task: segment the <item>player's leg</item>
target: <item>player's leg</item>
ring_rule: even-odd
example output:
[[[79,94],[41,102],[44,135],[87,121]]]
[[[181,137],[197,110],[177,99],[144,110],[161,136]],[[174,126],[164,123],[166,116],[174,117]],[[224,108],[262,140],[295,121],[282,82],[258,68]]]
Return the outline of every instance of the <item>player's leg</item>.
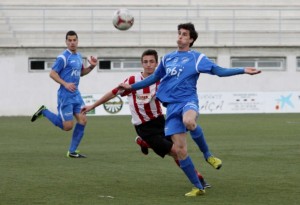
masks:
[[[205,190],[205,188],[211,188],[211,185],[208,183],[206,181],[201,173],[195,169],[195,171],[198,177],[200,182]],[[179,161],[176,156],[172,155],[171,154],[171,158],[172,156],[176,164],[180,167]]]
[[[142,124],[134,126],[137,134],[138,135],[135,139],[135,141],[140,147],[142,153],[146,155],[148,155],[149,152],[148,149],[150,146],[150,144],[149,146],[145,140],[144,142],[144,139],[139,135],[143,135],[143,129],[144,125]]]
[[[86,123],[86,116],[82,114],[78,113],[80,114],[75,114],[75,118],[77,119],[77,122],[73,131],[72,137],[68,153],[67,154],[68,157],[75,158],[85,158],[86,156],[79,153],[77,149],[83,137]]]
[[[198,104],[197,104],[193,102],[190,102],[186,104],[183,109],[183,122],[187,129],[189,130],[192,137],[192,138],[198,146],[199,148],[202,152],[206,160],[211,155],[202,130],[200,126],[196,123],[199,114],[198,111]]]
[[[195,187],[192,191],[186,194],[186,196],[197,196],[205,193],[203,186],[202,186],[196,173],[194,165],[187,151],[186,132],[186,128],[182,120],[182,112],[183,104],[168,104],[167,107],[165,131],[165,136],[171,136],[178,160],[179,160],[180,167],[183,171],[190,181]]]
[[[149,151],[148,152],[148,148],[150,148],[150,145],[139,136],[138,135],[135,139],[136,144],[138,144],[140,146],[141,150],[142,153],[146,155],[148,155]]]
[[[177,156],[179,161],[180,167],[193,185],[196,186],[191,191],[185,194],[185,196],[196,196],[201,195],[205,193],[204,188],[200,182],[200,181],[195,171],[195,168],[193,163],[190,157],[187,152],[186,133],[178,133],[180,134],[175,134],[172,136],[172,140],[177,151]]]
[[[210,155],[211,157],[211,153],[209,151],[209,149],[205,139],[204,136],[203,132],[200,126],[198,125],[197,125],[196,121],[198,114],[195,110],[191,109],[188,109],[187,105],[184,110],[183,118],[183,122],[187,128],[189,130],[193,140],[194,140],[197,145],[202,152],[206,160]]]
[[[43,105],[33,114],[33,115],[31,119],[32,122],[36,121],[39,118],[43,116],[44,116],[54,125],[62,129],[64,129],[62,120],[60,116],[55,114],[49,110]]]
[[[207,162],[212,165],[215,169],[220,169],[222,166],[222,161],[218,158],[214,156],[209,152],[208,147],[205,140],[204,135],[200,126],[198,124],[196,128],[196,129],[190,132],[193,140],[198,146],[201,151],[202,151]]]
[[[68,157],[77,158],[83,158],[87,157],[81,154],[80,154],[76,151],[83,137],[85,128],[87,122],[87,118],[85,114],[80,113],[80,112],[82,105],[83,102],[82,102],[78,104],[74,104],[74,106],[73,110],[75,114],[74,115],[77,121],[77,122],[73,131],[73,133],[71,141],[69,150],[67,154]]]
[[[164,158],[165,155],[169,155],[173,157],[177,165],[180,167],[179,162],[177,159],[177,153],[170,136],[167,137],[166,138],[164,134],[165,120],[163,116],[162,116],[148,122],[138,126],[135,126],[137,133],[143,137],[139,137],[140,141],[140,143],[145,142],[146,142],[147,146],[152,148],[155,153],[159,156],[163,158]],[[199,173],[195,170],[196,174],[200,181],[202,185],[201,181],[205,182],[201,174]],[[209,186],[207,183],[207,185],[203,184],[205,187]]]
[[[177,166],[180,167],[179,161],[177,158],[176,151],[172,141],[170,138],[171,137],[166,137],[162,135],[157,134],[157,135],[154,134],[153,136],[149,137],[144,140],[140,137],[139,136],[140,142],[144,144],[141,146],[146,146],[152,148],[155,153],[159,156],[163,158],[164,158],[165,155],[169,155],[173,158]],[[195,169],[196,174],[200,181],[200,182],[204,188],[208,188],[211,187],[204,179],[200,172],[199,172]],[[152,128],[155,129],[155,127]]]
[[[149,149],[150,146],[156,154],[163,158],[163,157],[169,153],[171,148],[172,148],[172,142],[166,139],[164,133],[165,119],[163,115],[162,115],[150,120],[140,125],[135,126],[136,130],[136,131],[141,138],[140,144],[141,144],[144,148],[147,144]]]
[[[192,138],[202,152],[207,162],[217,169],[221,168],[222,164],[221,160],[213,156],[210,152],[204,136],[203,132],[201,128],[197,123],[196,121],[198,116],[198,106],[194,104],[190,103],[189,103],[184,107],[183,112],[183,122],[187,129],[190,130],[190,135],[191,133]]]
[[[134,126],[137,134],[138,135],[135,140],[137,144],[141,147],[141,151],[146,155],[148,154],[148,148],[152,148],[156,153],[161,156],[165,156],[165,154],[162,155],[156,152],[156,149],[153,149],[154,147],[149,143],[161,143],[152,140],[159,140],[163,141],[164,133],[165,117],[162,115],[150,120],[141,124],[137,125]]]

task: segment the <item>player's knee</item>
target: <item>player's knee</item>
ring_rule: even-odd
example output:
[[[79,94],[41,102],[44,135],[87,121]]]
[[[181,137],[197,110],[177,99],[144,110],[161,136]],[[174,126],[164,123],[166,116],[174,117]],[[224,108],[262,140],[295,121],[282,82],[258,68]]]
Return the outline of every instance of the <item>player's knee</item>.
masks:
[[[65,122],[63,125],[63,130],[65,131],[69,131],[73,129],[73,122]]]
[[[188,119],[184,119],[183,122],[185,126],[188,130],[194,130],[195,129],[197,125],[195,121],[196,120]]]
[[[187,150],[186,146],[176,146],[176,151],[178,159],[185,159],[187,155]]]
[[[87,123],[87,118],[85,116],[82,120],[82,123],[80,124],[86,125]]]
[[[174,159],[177,158],[177,150],[175,146],[174,147],[174,143],[169,153],[169,155],[173,157]]]
[[[80,117],[78,119],[78,123],[85,126],[87,123],[87,119],[86,115],[80,115]]]
[[[69,131],[72,130],[73,127],[67,126],[65,127],[63,127],[64,132],[65,131]]]

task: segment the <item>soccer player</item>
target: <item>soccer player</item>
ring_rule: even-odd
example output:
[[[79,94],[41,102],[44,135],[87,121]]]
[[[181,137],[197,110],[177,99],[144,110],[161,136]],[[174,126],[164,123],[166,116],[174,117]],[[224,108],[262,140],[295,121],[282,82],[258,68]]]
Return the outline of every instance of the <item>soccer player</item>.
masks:
[[[156,154],[163,158],[164,156],[168,154],[172,156],[177,164],[179,165],[174,147],[172,141],[165,138],[164,131],[165,119],[163,115],[160,103],[156,98],[156,91],[159,84],[159,80],[154,84],[137,91],[126,91],[116,88],[108,92],[93,104],[82,108],[82,113],[86,113],[91,110],[115,97],[116,95],[127,96],[132,117],[132,122],[139,137],[136,138],[137,143],[142,146],[142,151],[144,154],[148,154],[148,150],[146,146],[150,146]],[[158,55],[156,51],[150,49],[145,51],[144,51],[141,57],[141,63],[143,68],[143,72],[140,72],[135,75],[129,77],[124,81],[132,84],[138,82],[146,78],[153,73],[158,64]],[[201,183],[206,188],[211,186],[206,183],[202,175],[198,171],[194,170]]]
[[[171,137],[175,147],[181,168],[190,181],[194,186],[192,190],[184,195],[187,196],[196,196],[204,194],[205,191],[194,171],[194,165],[187,151],[186,133],[189,130],[194,140],[204,154],[206,160],[217,169],[222,165],[221,160],[211,155],[207,146],[202,129],[196,122],[199,112],[197,90],[196,86],[200,73],[205,73],[221,77],[230,76],[241,74],[248,74],[253,75],[261,72],[253,67],[239,68],[223,68],[215,64],[202,53],[190,49],[196,40],[198,35],[192,23],[178,24],[177,50],[164,56],[158,67],[152,75],[142,81],[130,85],[125,83],[119,85],[119,89],[134,90],[138,90],[146,87],[160,80],[161,80],[156,96],[163,104],[167,110],[166,116],[165,135]]]
[[[78,152],[77,149],[83,137],[85,126],[87,122],[86,115],[79,112],[84,105],[84,103],[78,88],[80,77],[90,73],[97,64],[97,59],[93,56],[87,61],[91,64],[87,67],[84,67],[81,54],[77,52],[78,42],[78,37],[75,31],[68,31],[66,34],[66,41],[67,49],[58,56],[52,67],[50,74],[51,78],[60,85],[58,92],[58,115],[54,114],[43,105],[35,112],[31,119],[32,122],[41,117],[44,116],[56,126],[66,131],[72,130],[73,126],[73,116],[76,118],[77,122],[74,129],[69,149],[67,153],[67,157],[74,158],[85,158],[86,156]]]

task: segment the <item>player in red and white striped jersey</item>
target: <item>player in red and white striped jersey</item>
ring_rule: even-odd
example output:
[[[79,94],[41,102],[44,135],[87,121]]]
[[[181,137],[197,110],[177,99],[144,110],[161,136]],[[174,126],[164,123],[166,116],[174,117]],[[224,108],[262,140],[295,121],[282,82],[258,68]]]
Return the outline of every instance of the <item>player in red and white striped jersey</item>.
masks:
[[[143,154],[148,154],[147,146],[151,147],[155,153],[163,158],[166,155],[171,155],[174,159],[178,166],[179,164],[176,155],[176,151],[170,138],[166,138],[164,134],[165,119],[163,115],[160,103],[156,98],[156,93],[159,82],[140,90],[120,90],[116,88],[108,92],[93,104],[82,108],[82,113],[86,113],[91,110],[115,97],[116,95],[127,96],[132,117],[132,123],[134,126],[139,137],[137,137],[137,143],[141,146]],[[147,50],[142,53],[141,61],[143,68],[143,72],[131,76],[125,80],[125,83],[133,84],[142,80],[152,74],[158,64],[158,56],[156,50]],[[211,186],[205,182],[202,175],[196,170],[195,170],[204,188]]]
[[[115,95],[127,96],[130,107],[130,109],[132,117],[132,124],[137,125],[147,122],[156,118],[163,115],[160,103],[156,98],[156,91],[159,84],[159,82],[157,82],[157,83],[143,89],[135,91],[131,91],[119,90],[116,88],[111,91]],[[148,69],[148,71],[146,72],[139,73],[126,79],[124,83],[132,84],[140,81],[147,77],[152,71],[152,69]],[[148,64],[151,65],[151,63]]]

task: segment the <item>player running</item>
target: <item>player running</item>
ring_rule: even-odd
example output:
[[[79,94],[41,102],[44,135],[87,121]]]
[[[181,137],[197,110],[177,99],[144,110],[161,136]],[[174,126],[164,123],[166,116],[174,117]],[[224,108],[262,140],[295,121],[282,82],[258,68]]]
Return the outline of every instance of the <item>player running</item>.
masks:
[[[43,105],[33,115],[31,119],[32,123],[41,117],[44,116],[56,126],[66,131],[72,130],[73,126],[73,117],[75,116],[77,122],[74,129],[69,149],[67,153],[67,157],[74,158],[85,158],[86,156],[79,153],[77,149],[83,137],[87,120],[86,116],[79,112],[84,105],[84,103],[78,88],[80,77],[89,74],[97,64],[97,59],[93,57],[89,60],[90,66],[86,67],[83,66],[83,62],[81,54],[77,52],[78,42],[78,37],[75,31],[69,31],[66,35],[66,41],[67,49],[62,54],[58,56],[54,64],[50,73],[51,78],[60,85],[58,92],[57,106],[58,114],[54,114]]]

